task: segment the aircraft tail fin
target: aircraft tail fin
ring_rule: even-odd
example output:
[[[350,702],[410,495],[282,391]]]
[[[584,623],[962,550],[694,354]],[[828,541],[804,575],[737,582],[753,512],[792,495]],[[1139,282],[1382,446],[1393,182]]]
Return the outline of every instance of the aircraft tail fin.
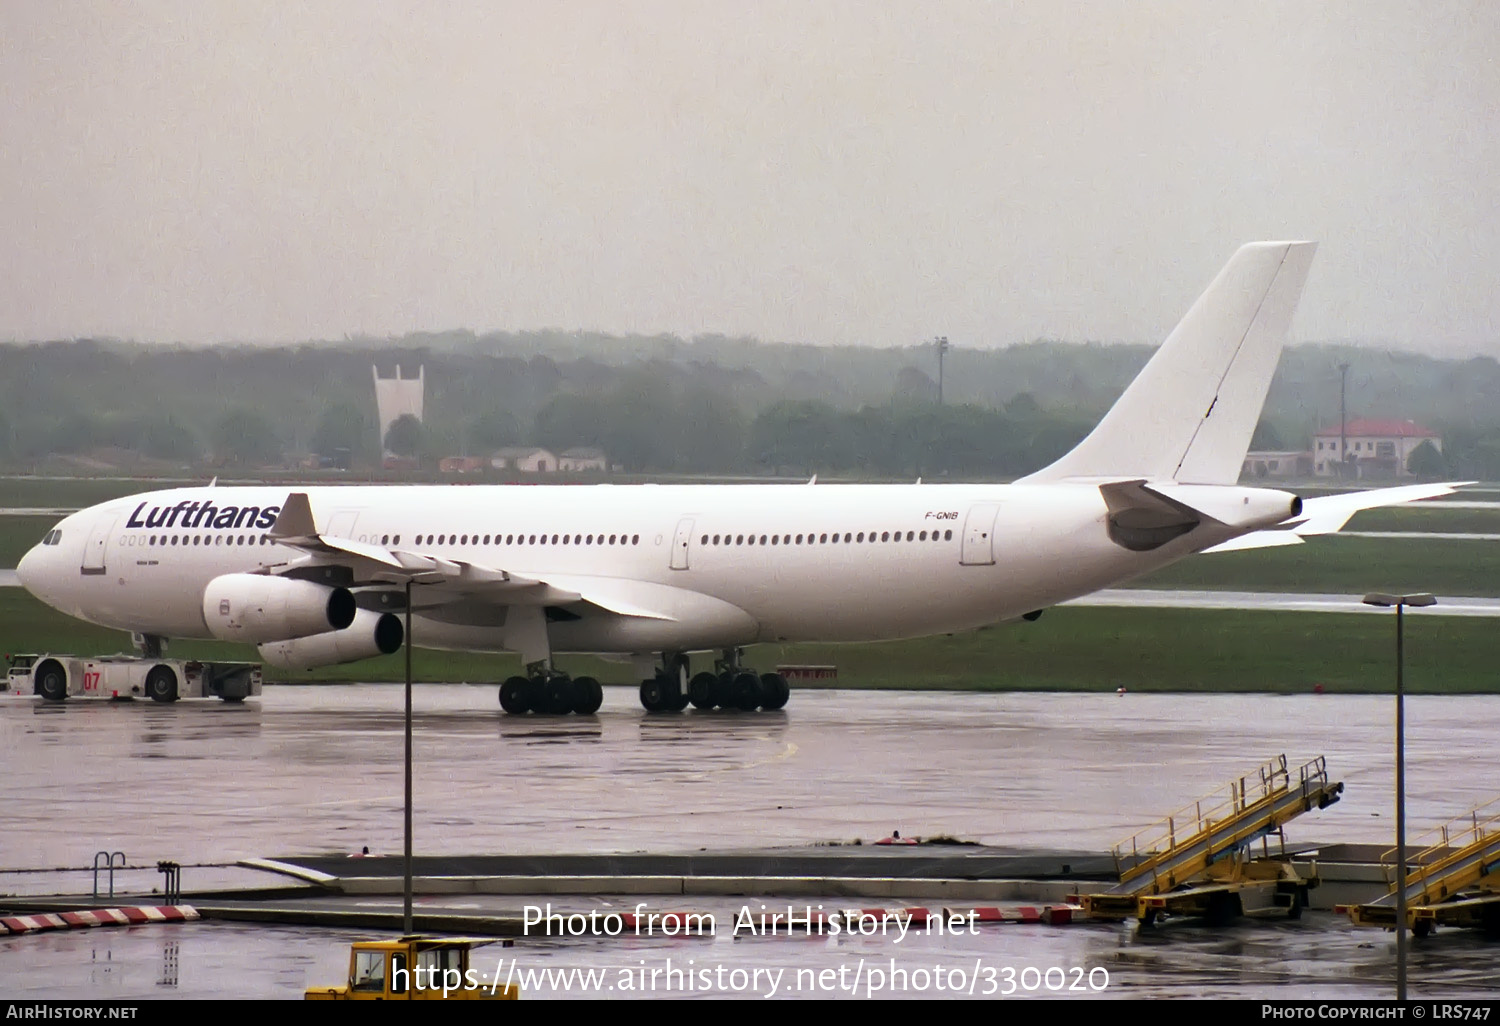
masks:
[[[1075,478],[1127,477],[1201,484],[1236,483],[1317,245],[1311,242],[1256,242],[1239,249],[1093,431],[1067,455],[1021,481],[1046,482]]]

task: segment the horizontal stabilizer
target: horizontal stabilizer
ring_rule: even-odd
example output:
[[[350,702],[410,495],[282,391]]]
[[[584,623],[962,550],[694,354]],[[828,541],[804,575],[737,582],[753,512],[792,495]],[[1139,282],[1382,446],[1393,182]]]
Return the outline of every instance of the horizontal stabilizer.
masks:
[[[1399,505],[1430,498],[1451,494],[1459,487],[1473,482],[1453,482],[1409,485],[1324,496],[1305,500],[1302,519],[1292,527],[1294,533],[1304,536],[1334,533],[1343,528],[1354,514],[1362,510]]]
[[[1303,501],[1301,514],[1284,525],[1271,529],[1253,532],[1203,550],[1206,554],[1299,544],[1307,537],[1338,533],[1354,514],[1362,510],[1399,505],[1454,493],[1457,488],[1475,482],[1452,482],[1400,486],[1310,498]]]

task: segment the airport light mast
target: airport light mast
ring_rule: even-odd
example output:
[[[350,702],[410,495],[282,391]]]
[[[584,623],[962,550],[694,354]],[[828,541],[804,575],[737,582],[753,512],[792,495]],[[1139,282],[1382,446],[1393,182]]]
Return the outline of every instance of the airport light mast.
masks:
[[[938,384],[938,404],[943,406],[944,357],[950,346],[948,338],[944,336],[934,337],[934,342],[938,356],[939,371]]]
[[[1395,717],[1396,749],[1395,781],[1396,799],[1396,891],[1397,897],[1396,920],[1397,961],[1396,974],[1397,1001],[1405,1001],[1407,997],[1406,963],[1407,899],[1405,808],[1403,646],[1403,610],[1405,606],[1422,607],[1436,605],[1436,598],[1430,593],[1395,595],[1383,593],[1370,593],[1362,601],[1369,605],[1396,609],[1396,710]]]
[[[1340,363],[1338,367],[1341,375],[1340,396],[1340,446],[1339,469],[1338,477],[1342,480],[1347,469],[1347,443],[1346,439],[1347,421],[1345,402],[1347,375],[1351,365],[1347,363]]]

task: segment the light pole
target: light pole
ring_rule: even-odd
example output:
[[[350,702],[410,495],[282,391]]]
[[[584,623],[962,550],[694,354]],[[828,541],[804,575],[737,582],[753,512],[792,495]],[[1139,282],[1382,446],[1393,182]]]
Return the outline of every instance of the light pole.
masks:
[[[934,337],[934,343],[937,350],[939,367],[938,398],[939,406],[943,405],[944,357],[949,348],[949,339],[945,336]]]
[[[1350,366],[1348,363],[1342,363],[1338,365],[1341,375],[1340,398],[1340,434],[1339,469],[1338,477],[1342,480],[1347,469],[1347,443],[1346,439],[1347,421],[1345,403],[1345,399],[1347,376]]]
[[[405,732],[404,773],[403,935],[410,937],[413,933],[413,839],[412,832],[413,781],[412,774],[413,748],[412,725],[412,655],[411,634],[413,581],[409,576],[405,583],[405,697],[404,728]]]
[[[1396,742],[1395,756],[1396,824],[1396,876],[1397,1000],[1405,1001],[1407,996],[1406,977],[1406,940],[1407,920],[1405,819],[1404,726],[1404,701],[1403,668],[1404,657],[1403,612],[1405,606],[1419,607],[1432,606],[1437,602],[1431,593],[1397,595],[1382,593],[1370,593],[1363,598],[1365,605],[1396,608],[1396,716],[1395,720]]]

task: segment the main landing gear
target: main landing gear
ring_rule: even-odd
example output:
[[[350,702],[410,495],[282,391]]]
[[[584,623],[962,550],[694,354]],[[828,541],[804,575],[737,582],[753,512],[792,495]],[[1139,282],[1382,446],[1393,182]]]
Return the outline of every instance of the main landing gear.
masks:
[[[527,666],[528,675],[511,677],[502,683],[499,690],[499,702],[505,712],[511,714],[523,714],[529,711],[547,715],[564,715],[571,712],[586,716],[596,713],[602,703],[602,687],[596,679],[586,676],[572,678],[566,674],[552,669],[545,662]]]
[[[740,650],[728,650],[714,664],[714,671],[691,675],[688,656],[681,653],[667,653],[655,675],[642,681],[639,694],[642,706],[649,712],[681,712],[690,704],[699,710],[710,710],[773,711],[783,709],[791,694],[786,678],[776,673],[759,674],[740,665]],[[527,675],[510,677],[499,686],[499,703],[506,714],[518,715],[533,712],[541,715],[596,714],[602,703],[602,687],[596,679],[586,676],[573,678],[542,661],[527,665]]]
[[[689,676],[689,660],[685,654],[675,653],[664,655],[664,664],[654,677],[643,681],[640,688],[641,705],[649,712],[680,712],[690,704],[701,710],[719,709],[750,711],[756,710],[773,711],[784,708],[790,696],[790,688],[784,676],[774,673],[760,674],[739,664],[740,650],[726,650],[721,659],[715,660],[715,671]]]

